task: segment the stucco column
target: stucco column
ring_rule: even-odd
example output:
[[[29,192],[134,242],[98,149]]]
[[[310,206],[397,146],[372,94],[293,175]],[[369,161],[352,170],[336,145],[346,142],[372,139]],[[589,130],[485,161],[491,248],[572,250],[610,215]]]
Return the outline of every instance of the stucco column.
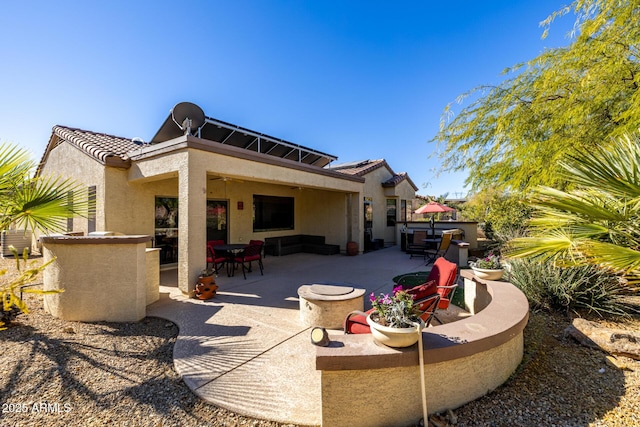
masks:
[[[350,193],[348,201],[348,217],[350,232],[350,239],[358,243],[359,251],[361,254],[364,250],[364,224],[363,201],[363,193],[359,192],[357,193]]]
[[[184,293],[193,294],[198,275],[206,266],[206,169],[197,165],[192,152],[188,154],[187,161],[179,166],[178,190],[179,204],[178,247],[178,286]]]

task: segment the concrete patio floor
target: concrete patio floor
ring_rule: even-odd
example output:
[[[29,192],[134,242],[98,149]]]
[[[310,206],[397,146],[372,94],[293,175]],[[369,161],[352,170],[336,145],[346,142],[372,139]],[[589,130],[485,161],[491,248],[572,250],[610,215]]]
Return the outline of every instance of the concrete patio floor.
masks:
[[[166,319],[178,324],[179,333],[173,352],[175,368],[189,387],[203,399],[217,406],[251,417],[301,425],[321,425],[320,373],[315,369],[315,348],[310,342],[310,328],[303,325],[299,315],[298,287],[304,284],[328,282],[339,282],[365,289],[365,309],[369,308],[368,295],[372,292],[391,292],[393,285],[392,278],[399,274],[428,270],[421,258],[410,259],[397,245],[381,250],[353,257],[341,255],[326,256],[300,253],[281,257],[268,257],[264,259],[265,272],[262,277],[257,267],[244,280],[241,271],[232,278],[221,272],[216,279],[219,289],[215,298],[205,301],[187,298],[177,289],[177,270],[162,271],[161,276],[160,300],[147,307],[147,315]],[[332,335],[343,331],[330,331]]]

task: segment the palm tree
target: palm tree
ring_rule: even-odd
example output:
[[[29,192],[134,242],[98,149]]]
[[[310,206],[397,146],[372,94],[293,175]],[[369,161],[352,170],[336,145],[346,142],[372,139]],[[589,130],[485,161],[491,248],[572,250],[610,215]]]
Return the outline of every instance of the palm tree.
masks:
[[[519,257],[533,257],[552,261],[560,265],[573,265],[590,264],[600,266],[621,274],[631,283],[639,284],[640,280],[640,139],[637,134],[616,139],[609,145],[601,145],[588,152],[573,156],[563,164],[564,174],[573,189],[566,192],[547,187],[539,188],[533,196],[532,204],[537,210],[531,222],[531,234],[527,237],[515,239],[509,242],[510,254]]]
[[[86,192],[70,180],[49,177],[33,176],[35,164],[31,159],[27,151],[12,144],[2,143],[0,147],[0,230],[7,230],[12,223],[18,228],[37,230],[44,232],[56,232],[65,231],[66,219],[76,216],[86,216],[88,212],[88,198]]]
[[[88,214],[89,203],[86,191],[70,180],[37,176],[33,174],[35,165],[27,151],[12,144],[2,143],[0,147],[0,230],[6,230],[13,225],[18,228],[36,230],[47,233],[65,231],[66,219],[80,215],[84,216]],[[0,328],[10,320],[16,309],[23,312],[28,312],[27,306],[16,291],[32,280],[47,265],[33,266],[22,269],[18,253],[14,251],[16,258],[16,267],[20,275],[0,284]],[[46,291],[28,289],[24,292],[46,293]],[[27,251],[22,256],[26,265]],[[1,270],[0,275],[6,274],[7,270]]]

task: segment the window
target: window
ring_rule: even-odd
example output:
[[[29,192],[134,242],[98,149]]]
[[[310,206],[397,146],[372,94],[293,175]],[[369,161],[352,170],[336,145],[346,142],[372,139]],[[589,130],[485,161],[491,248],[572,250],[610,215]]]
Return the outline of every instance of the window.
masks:
[[[364,226],[365,232],[369,231],[370,233],[373,226],[373,217],[372,198],[370,197],[365,197],[364,200]]]
[[[87,231],[88,233],[96,231],[96,186],[88,186],[88,199],[89,207],[88,222]]]
[[[253,195],[253,231],[290,230],[294,229],[294,197],[285,197],[261,195]]]
[[[74,196],[74,195],[73,191],[69,191],[68,193],[67,191],[67,206],[68,204],[70,210],[73,210]],[[66,231],[68,232],[72,232],[73,230],[73,216],[71,216],[67,218],[66,223]]]
[[[397,200],[395,199],[387,199],[386,203],[387,205],[386,210],[387,222],[387,226],[394,226],[396,225],[397,215]]]

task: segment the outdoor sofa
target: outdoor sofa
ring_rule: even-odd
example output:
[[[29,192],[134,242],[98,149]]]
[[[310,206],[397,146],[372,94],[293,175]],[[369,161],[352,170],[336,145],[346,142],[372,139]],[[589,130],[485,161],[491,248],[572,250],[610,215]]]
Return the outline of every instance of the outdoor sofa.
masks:
[[[331,255],[340,253],[340,245],[326,244],[324,236],[316,236],[312,235],[298,234],[299,235],[282,236],[265,238],[265,254],[276,256],[281,256],[301,252],[327,255]]]

